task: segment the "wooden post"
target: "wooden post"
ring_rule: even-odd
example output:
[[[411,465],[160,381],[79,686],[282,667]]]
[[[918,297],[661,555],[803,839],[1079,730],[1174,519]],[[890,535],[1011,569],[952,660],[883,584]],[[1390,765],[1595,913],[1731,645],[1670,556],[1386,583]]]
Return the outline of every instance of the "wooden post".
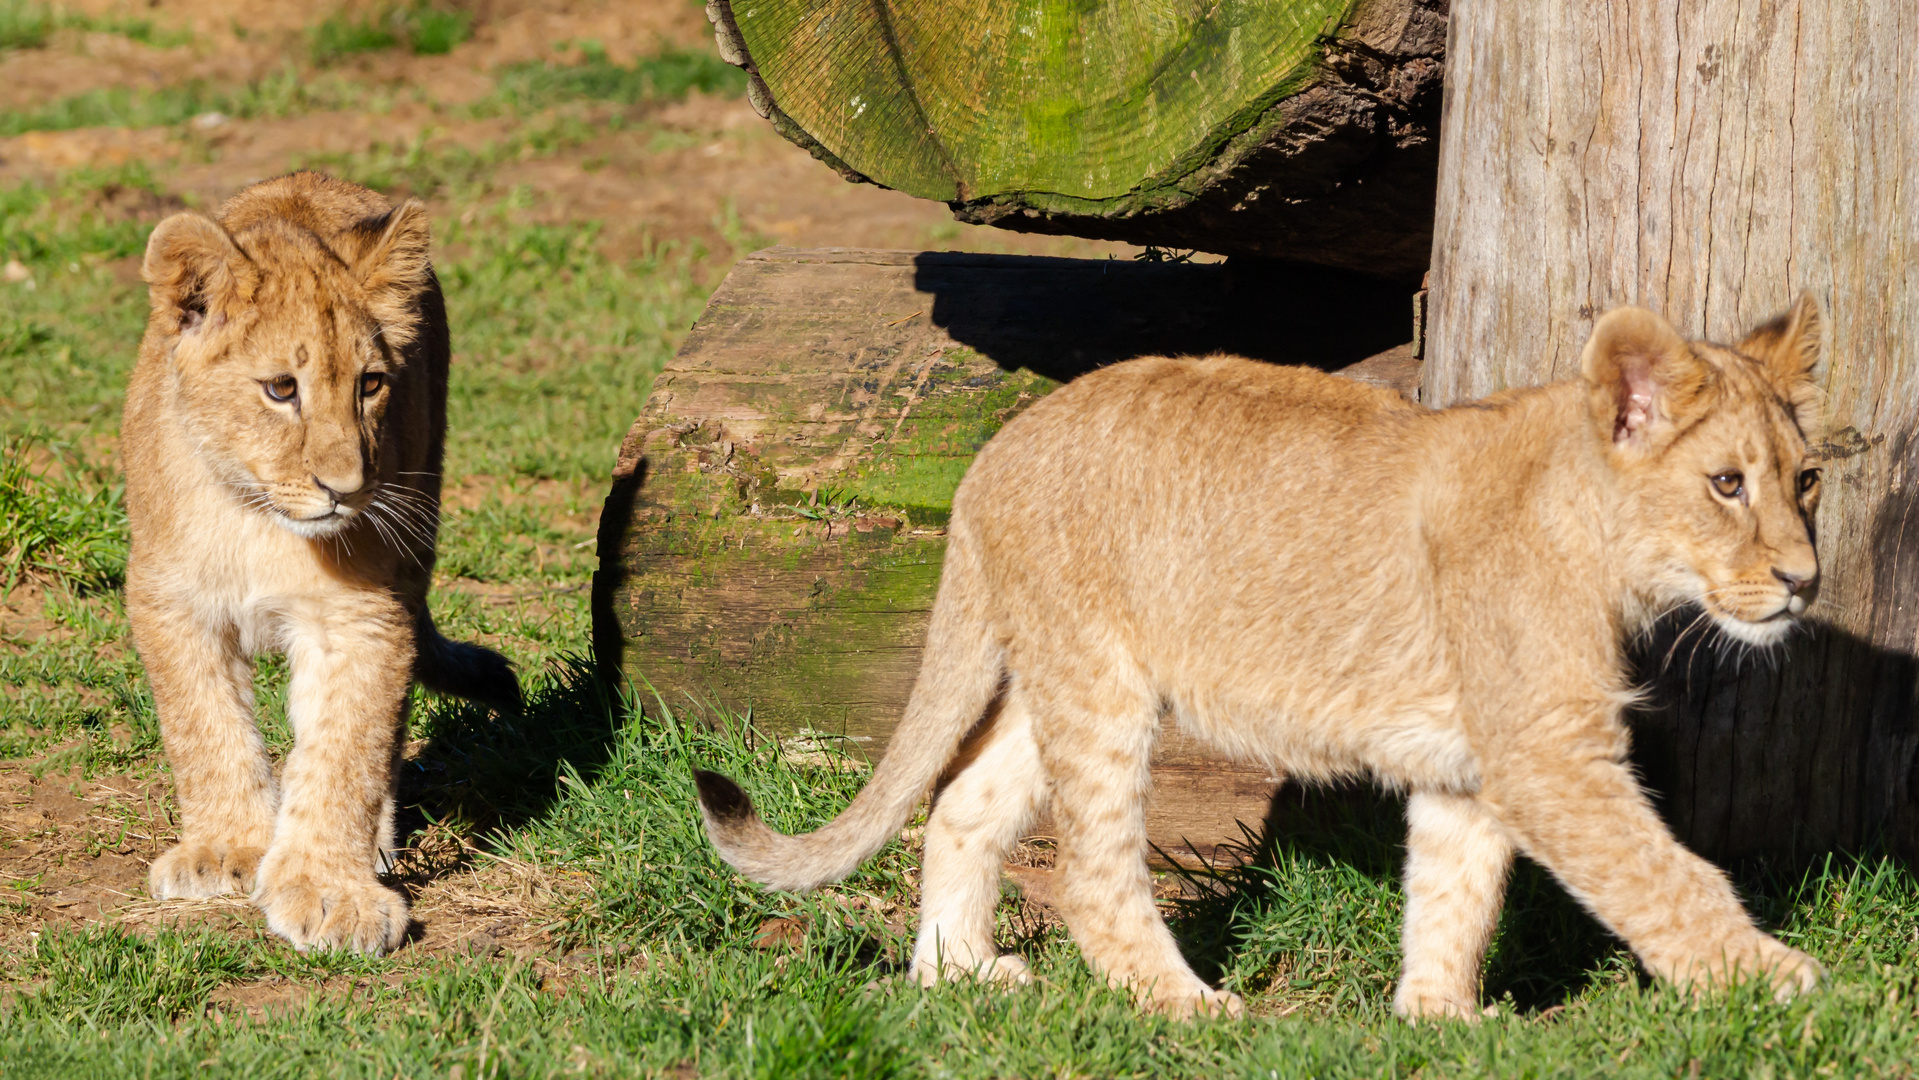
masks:
[[[1622,303],[1652,307],[1689,335],[1730,342],[1810,288],[1826,307],[1827,431],[1815,436],[1827,476],[1817,532],[1824,575],[1816,632],[1766,658],[1665,638],[1647,656],[1656,699],[1638,729],[1641,763],[1682,837],[1715,856],[1806,853],[1886,838],[1900,851],[1915,841],[1915,640],[1919,635],[1919,246],[1919,7],[1910,0],[1730,0],[1624,0],[1602,7],[1570,0],[1460,0],[1452,6],[1428,331],[1426,400],[1441,405],[1576,374],[1580,349],[1597,314]]]

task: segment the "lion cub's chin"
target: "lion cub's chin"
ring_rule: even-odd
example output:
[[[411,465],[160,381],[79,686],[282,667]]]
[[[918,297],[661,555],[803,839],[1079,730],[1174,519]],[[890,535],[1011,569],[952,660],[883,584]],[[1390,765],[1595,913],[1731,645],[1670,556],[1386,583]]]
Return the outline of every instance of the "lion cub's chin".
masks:
[[[1723,633],[1744,644],[1769,648],[1783,642],[1799,624],[1798,613],[1789,606],[1769,618],[1759,621],[1750,621],[1720,612],[1711,612],[1712,620]],[[1804,601],[1794,600],[1800,612],[1805,608]]]
[[[358,516],[357,512],[345,507],[340,507],[325,515],[303,519],[293,517],[283,512],[275,512],[271,516],[277,524],[298,536],[309,539],[325,539],[339,534],[351,525]]]

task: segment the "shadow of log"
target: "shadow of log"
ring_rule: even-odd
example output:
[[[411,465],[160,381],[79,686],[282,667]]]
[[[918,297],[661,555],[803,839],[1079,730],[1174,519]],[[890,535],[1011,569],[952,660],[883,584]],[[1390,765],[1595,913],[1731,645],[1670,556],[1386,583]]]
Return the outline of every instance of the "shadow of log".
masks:
[[[1232,353],[1267,361],[1339,369],[1412,340],[1414,282],[1387,281],[1348,271],[1275,260],[1237,259],[1212,264],[1089,260],[926,252],[915,257],[915,289],[934,295],[931,320],[950,336],[1009,370],[1026,369],[1063,383],[1100,366],[1139,356]]]

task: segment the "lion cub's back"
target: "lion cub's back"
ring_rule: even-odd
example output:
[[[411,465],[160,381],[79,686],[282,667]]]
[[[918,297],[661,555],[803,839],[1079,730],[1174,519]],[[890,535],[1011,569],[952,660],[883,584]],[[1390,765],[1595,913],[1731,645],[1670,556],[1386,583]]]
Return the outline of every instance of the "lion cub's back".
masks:
[[[1023,607],[1051,607],[1052,617],[1184,623],[1188,609],[1228,600],[1288,612],[1294,623],[1324,617],[1344,635],[1379,597],[1396,595],[1395,608],[1414,601],[1421,556],[1415,478],[1422,421],[1434,414],[1388,390],[1308,370],[1215,355],[1203,358],[1148,358],[1119,364],[1075,380],[1009,423],[981,453],[955,496],[953,529],[974,544],[992,567],[997,591]]]
[[[1301,367],[1282,366],[1217,354],[1209,357],[1144,358],[1113,365],[1073,381],[1010,422],[980,454],[955,500],[955,516],[970,515],[982,521],[1001,516],[990,504],[1027,495],[1050,507],[1085,493],[1114,508],[1097,516],[1163,516],[1156,506],[1204,511],[1211,500],[1237,500],[1241,506],[1295,498],[1326,482],[1344,488],[1379,477],[1399,476],[1398,458],[1409,449],[1418,420],[1432,413],[1390,390]],[[1042,508],[1021,507],[1022,516]]]

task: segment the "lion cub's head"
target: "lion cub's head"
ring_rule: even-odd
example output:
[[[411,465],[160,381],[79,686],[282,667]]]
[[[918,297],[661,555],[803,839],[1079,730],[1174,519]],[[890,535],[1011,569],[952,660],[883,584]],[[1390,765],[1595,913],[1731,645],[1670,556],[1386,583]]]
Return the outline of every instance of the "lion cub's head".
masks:
[[[1697,603],[1732,637],[1750,644],[1767,645],[1780,641],[1814,598],[1819,570],[1811,524],[1820,493],[1820,470],[1808,461],[1806,435],[1815,422],[1818,393],[1810,371],[1818,360],[1821,319],[1816,303],[1807,294],[1786,314],[1755,330],[1735,348],[1685,340],[1661,317],[1636,307],[1611,311],[1598,322],[1581,360],[1593,421],[1636,509],[1629,529],[1653,572],[1658,603]]]
[[[285,216],[260,215],[234,233],[205,215],[186,211],[164,220],[150,236],[143,267],[153,305],[146,345],[168,354],[172,379],[169,408],[197,442],[198,456],[235,495],[301,536],[322,537],[339,533],[364,511],[381,483],[381,448],[386,441],[385,421],[403,373],[405,348],[419,332],[418,297],[431,283],[427,215],[421,203],[411,201],[325,238]]]

